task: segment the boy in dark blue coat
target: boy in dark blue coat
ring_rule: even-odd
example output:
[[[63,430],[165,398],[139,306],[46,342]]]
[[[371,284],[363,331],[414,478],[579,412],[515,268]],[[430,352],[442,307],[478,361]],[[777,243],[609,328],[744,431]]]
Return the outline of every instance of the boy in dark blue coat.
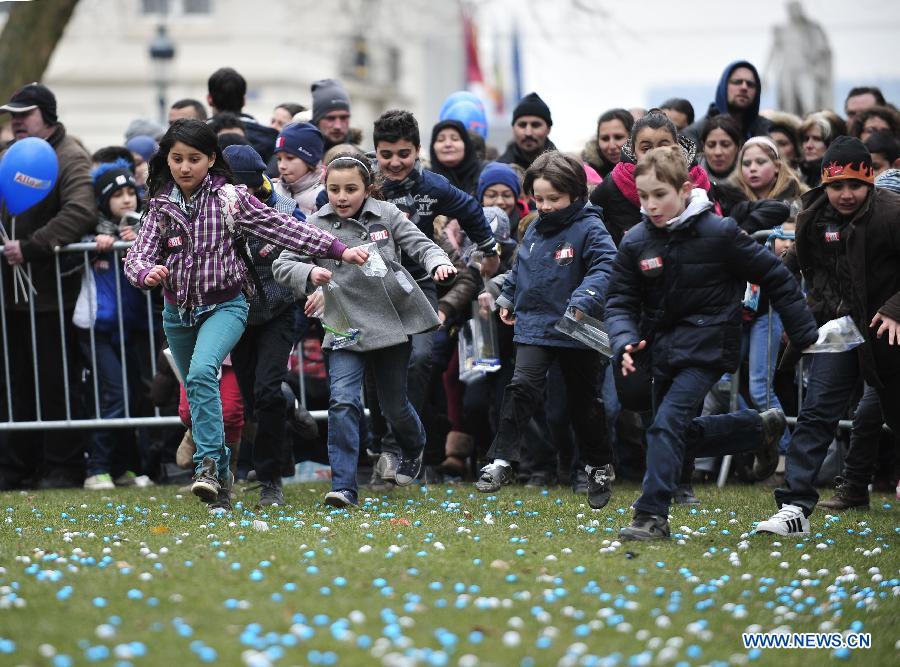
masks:
[[[600,319],[609,276],[615,255],[615,247],[595,207],[586,205],[588,184],[580,161],[553,150],[538,157],[526,173],[523,190],[533,195],[540,215],[526,232],[513,267],[497,300],[502,321],[514,327],[514,340],[517,345],[514,375],[503,396],[497,432],[487,457],[493,461],[483,468],[475,487],[482,492],[493,492],[513,480],[513,465],[518,462],[522,437],[536,407],[543,398],[547,372],[554,359],[559,363],[566,386],[571,420],[588,477],[588,500],[596,510],[608,504],[614,476],[604,408],[600,396],[600,377],[605,364],[599,353],[554,328],[568,308]]]
[[[718,456],[756,450],[758,477],[773,473],[777,460],[777,442],[785,427],[784,414],[774,409],[761,414],[749,409],[725,415],[696,417],[705,396],[723,372],[734,372],[739,364],[741,337],[741,300],[747,282],[761,285],[769,294],[791,340],[804,348],[816,340],[818,330],[796,281],[778,258],[754,241],[729,218],[722,219],[711,212],[712,205],[702,190],[692,190],[687,164],[678,146],[651,150],[634,170],[644,220],[625,234],[619,250],[606,301],[606,321],[623,377],[635,372],[639,363],[652,374],[656,413],[647,434],[647,469],[631,526],[621,529],[620,538],[644,540],[669,538],[668,511],[685,456]]]
[[[373,136],[378,169],[384,178],[382,192],[384,200],[397,206],[430,239],[434,238],[433,220],[437,214],[457,219],[461,228],[483,254],[482,273],[487,277],[493,276],[499,266],[496,242],[479,203],[470,195],[451,185],[445,177],[422,168],[419,161],[420,137],[417,120],[410,112],[401,110],[388,110],[374,122]],[[407,386],[410,401],[420,416],[427,398],[431,376],[433,342],[432,331],[413,335]],[[428,274],[410,258],[404,255],[400,261],[415,279],[433,306],[437,311],[437,287]],[[397,450],[390,432],[381,443],[386,456],[379,459],[387,466],[389,479],[398,460],[393,454]],[[426,464],[432,458],[436,464],[443,459],[443,444],[434,452],[426,451]]]

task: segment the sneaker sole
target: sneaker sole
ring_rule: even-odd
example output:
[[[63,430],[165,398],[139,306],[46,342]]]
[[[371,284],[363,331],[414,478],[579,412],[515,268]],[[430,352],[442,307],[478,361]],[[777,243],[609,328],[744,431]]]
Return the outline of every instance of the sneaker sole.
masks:
[[[395,475],[394,481],[397,486],[404,487],[410,485],[417,480],[421,471],[421,467],[419,471],[415,476],[410,477],[403,475]]]
[[[211,503],[217,500],[219,489],[213,485],[198,481],[192,484],[190,492],[205,502]]]
[[[494,493],[499,491],[502,487],[502,485],[481,486],[476,483],[475,487],[478,492],[485,493]]]
[[[337,496],[330,496],[326,495],[324,502],[328,506],[340,509],[350,507],[358,507],[358,505],[348,501],[345,498]]]
[[[626,533],[619,533],[619,539],[627,541],[651,541],[664,540],[671,539],[670,536],[658,535],[652,535],[642,536],[634,535]]]
[[[758,534],[768,535],[772,535],[780,537],[800,537],[809,536],[810,534],[808,531],[804,532],[788,532],[784,533],[773,531],[763,529],[763,530],[756,529],[755,532]]]

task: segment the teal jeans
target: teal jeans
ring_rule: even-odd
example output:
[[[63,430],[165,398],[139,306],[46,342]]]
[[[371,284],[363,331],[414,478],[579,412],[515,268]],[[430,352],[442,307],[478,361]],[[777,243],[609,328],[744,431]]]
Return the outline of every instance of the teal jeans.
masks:
[[[198,470],[204,458],[210,457],[217,461],[219,480],[227,480],[231,454],[226,446],[219,383],[219,371],[224,360],[241,337],[246,326],[249,307],[244,295],[240,294],[233,299],[219,304],[185,309],[166,303],[163,312],[163,328],[175,362],[183,378],[192,420],[192,434],[196,449],[194,456],[195,470]]]

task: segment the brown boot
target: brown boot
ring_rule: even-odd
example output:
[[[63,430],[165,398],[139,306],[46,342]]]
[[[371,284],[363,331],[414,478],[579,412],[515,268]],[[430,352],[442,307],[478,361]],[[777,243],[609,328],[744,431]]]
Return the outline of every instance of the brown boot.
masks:
[[[868,508],[870,504],[869,494],[866,486],[861,486],[853,484],[844,478],[836,476],[835,481],[836,494],[830,499],[818,502],[818,507],[836,511],[842,511],[853,508]]]
[[[195,444],[192,438],[192,432],[188,428],[183,438],[176,451],[176,464],[183,469],[191,469],[194,467],[193,458],[196,448]]]
[[[474,440],[471,435],[458,431],[450,431],[447,435],[445,443],[445,450],[446,458],[439,467],[440,471],[446,474],[459,476],[463,476],[467,473],[467,468],[465,460],[472,454],[474,447]]]

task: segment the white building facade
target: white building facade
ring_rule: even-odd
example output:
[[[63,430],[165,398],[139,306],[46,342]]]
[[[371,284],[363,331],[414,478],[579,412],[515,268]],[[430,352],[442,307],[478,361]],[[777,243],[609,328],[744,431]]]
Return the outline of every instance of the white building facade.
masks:
[[[252,2],[248,0],[80,0],[42,80],[57,94],[60,120],[91,149],[123,142],[125,127],[135,118],[159,119],[157,74],[148,52],[159,25],[164,25],[176,52],[167,74],[166,103],[182,98],[196,98],[206,103],[208,76],[221,66],[234,67],[248,82],[245,111],[266,125],[276,104],[293,101],[311,107],[310,83],[320,78],[337,78],[346,86],[351,98],[352,126],[363,130],[363,147],[370,147],[372,122],[384,109],[401,107],[413,111],[420,120],[425,141],[444,98],[463,84],[464,55],[460,7],[456,0],[289,0]]]

